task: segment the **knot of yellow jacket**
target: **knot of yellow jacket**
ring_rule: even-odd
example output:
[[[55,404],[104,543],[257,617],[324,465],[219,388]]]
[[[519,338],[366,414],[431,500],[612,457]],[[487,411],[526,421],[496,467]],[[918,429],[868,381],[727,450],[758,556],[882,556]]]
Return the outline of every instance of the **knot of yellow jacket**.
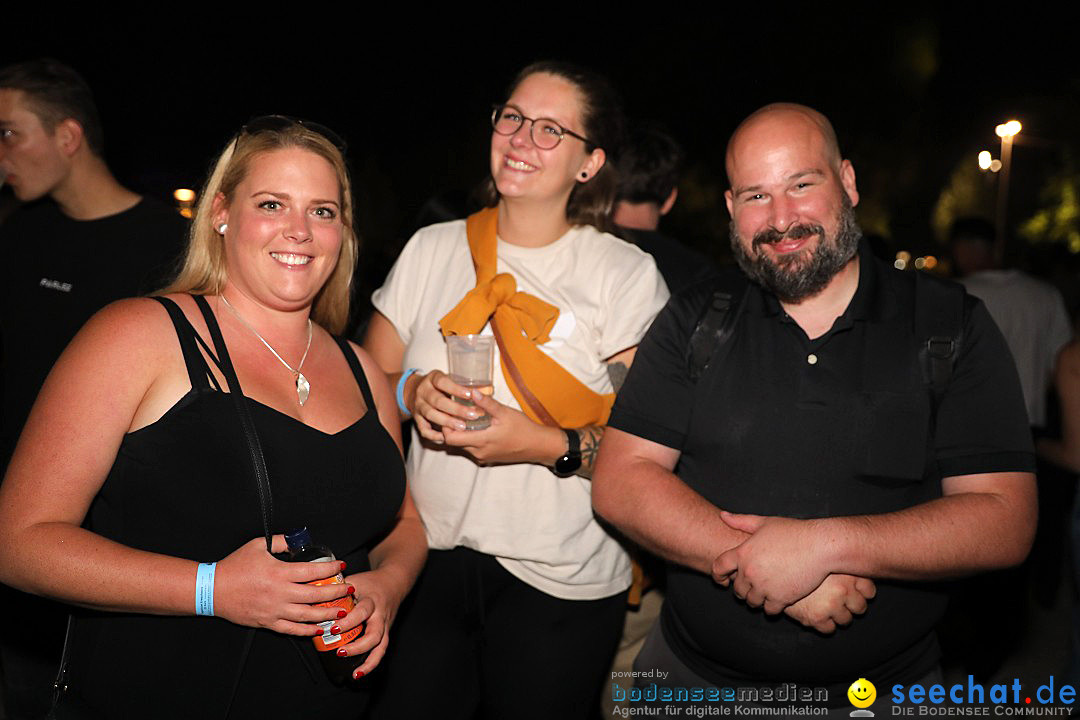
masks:
[[[499,273],[489,281],[478,285],[467,293],[457,305],[441,319],[440,326],[444,336],[479,333],[494,314],[502,332],[513,331],[522,334],[536,344],[546,343],[559,314],[557,307],[525,292],[518,292],[515,278],[510,273]],[[511,326],[505,326],[509,320]]]

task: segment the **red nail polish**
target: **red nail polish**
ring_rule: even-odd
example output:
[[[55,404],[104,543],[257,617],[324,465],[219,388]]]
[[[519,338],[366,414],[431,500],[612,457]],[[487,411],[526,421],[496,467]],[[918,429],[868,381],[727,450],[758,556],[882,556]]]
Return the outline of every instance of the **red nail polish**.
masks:
[[[337,614],[338,619],[341,619],[347,616],[347,611],[343,610],[339,610]]]
[[[341,561],[340,570],[342,572],[344,572],[346,568],[347,564],[345,563],[347,562]]]
[[[353,676],[354,679],[358,679],[362,678],[365,674],[365,673],[361,671],[357,671]]]
[[[337,635],[341,633],[341,630],[339,626],[335,624],[336,625],[332,626],[330,631],[332,635]]]
[[[337,656],[342,657],[347,657],[348,653],[347,652],[344,648],[338,648],[336,651]]]
[[[347,590],[347,594],[351,595],[355,594],[355,587],[350,585]]]

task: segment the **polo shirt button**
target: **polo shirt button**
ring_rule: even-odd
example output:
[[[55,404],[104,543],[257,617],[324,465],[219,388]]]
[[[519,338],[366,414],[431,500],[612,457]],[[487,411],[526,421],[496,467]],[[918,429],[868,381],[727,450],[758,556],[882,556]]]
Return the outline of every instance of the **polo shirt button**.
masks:
[[[807,360],[808,364],[813,365],[818,362],[818,357],[812,353],[807,356]]]

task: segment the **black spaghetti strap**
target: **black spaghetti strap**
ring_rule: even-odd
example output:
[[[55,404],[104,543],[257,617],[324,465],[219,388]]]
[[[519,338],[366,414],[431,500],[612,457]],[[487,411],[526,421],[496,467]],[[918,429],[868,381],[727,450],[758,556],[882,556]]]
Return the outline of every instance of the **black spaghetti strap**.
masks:
[[[192,295],[203,317],[214,346],[212,355],[216,358],[217,364],[225,378],[230,392],[242,392],[226,346],[221,335],[220,328],[213,312],[210,308],[204,296],[198,295]]]
[[[340,337],[335,338],[348,363],[356,381],[361,390],[363,398],[368,409],[377,411],[370,388],[361,364],[356,356],[347,339]]]
[[[244,396],[215,317],[204,296],[196,295],[193,297],[203,316],[216,350],[219,366],[224,374],[230,390],[229,394],[233,397],[245,436],[252,460],[252,468],[258,490],[267,551],[272,553],[272,542],[271,533],[273,509],[271,490],[263,453],[249,405]]]
[[[197,338],[197,334],[178,305],[172,300],[162,297],[154,297],[168,312],[177,334],[192,388],[198,391],[209,390],[212,383],[215,388],[220,390],[216,378],[210,371],[205,359],[196,346],[192,338]]]
[[[214,353],[202,337],[192,329],[195,339],[200,347],[204,350],[205,356],[210,358],[216,367],[221,371],[221,365]],[[220,392],[224,392],[224,390],[213,373],[209,373],[209,367],[207,364],[207,374],[215,389]]]

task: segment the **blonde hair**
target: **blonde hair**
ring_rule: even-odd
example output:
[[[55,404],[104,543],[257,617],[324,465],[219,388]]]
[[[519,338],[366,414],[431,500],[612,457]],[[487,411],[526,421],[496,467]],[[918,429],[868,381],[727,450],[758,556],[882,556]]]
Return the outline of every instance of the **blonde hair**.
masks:
[[[221,294],[227,278],[223,238],[214,226],[213,213],[214,200],[221,193],[226,205],[231,204],[237,186],[244,180],[255,157],[276,150],[295,147],[309,151],[327,160],[334,169],[339,180],[342,230],[342,244],[335,268],[313,301],[312,319],[333,333],[343,333],[348,322],[352,279],[358,253],[359,241],[355,231],[351,185],[343,154],[328,138],[297,121],[280,128],[251,131],[243,130],[231,140],[218,158],[202,191],[190,229],[189,240],[182,266],[175,280],[158,294],[182,292],[209,295]]]

